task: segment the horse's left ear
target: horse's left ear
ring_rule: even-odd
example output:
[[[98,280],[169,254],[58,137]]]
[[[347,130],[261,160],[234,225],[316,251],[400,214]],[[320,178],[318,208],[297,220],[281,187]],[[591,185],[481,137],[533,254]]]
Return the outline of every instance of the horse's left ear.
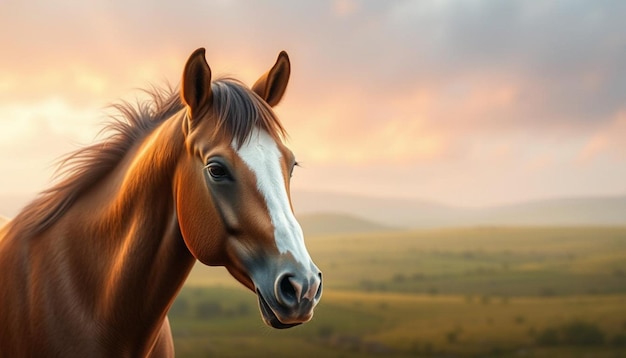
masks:
[[[192,118],[211,106],[212,101],[211,82],[211,71],[206,61],[204,48],[200,48],[192,53],[187,62],[184,69],[181,88],[181,96],[184,102],[190,109]]]
[[[285,51],[281,51],[274,66],[267,72],[259,78],[253,86],[252,90],[267,102],[272,107],[278,104],[284,95],[290,76],[290,63],[288,55]]]

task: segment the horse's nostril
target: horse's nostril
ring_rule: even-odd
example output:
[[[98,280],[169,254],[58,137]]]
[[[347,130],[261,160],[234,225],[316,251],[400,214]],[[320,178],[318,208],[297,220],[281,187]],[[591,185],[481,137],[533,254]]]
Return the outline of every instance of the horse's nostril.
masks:
[[[280,275],[275,284],[275,292],[278,303],[282,305],[284,308],[293,309],[305,309],[311,305],[315,305],[322,295],[322,276],[320,272],[317,275],[309,276],[299,280],[297,276],[291,273],[285,273]]]
[[[293,276],[286,274],[279,278],[278,285],[278,289],[276,293],[277,298],[280,303],[286,306],[292,306],[298,303],[298,294],[297,289],[293,283]]]
[[[321,296],[322,292],[322,274],[321,271],[318,275],[319,279],[319,284],[316,293],[314,297],[315,300],[319,300]]]

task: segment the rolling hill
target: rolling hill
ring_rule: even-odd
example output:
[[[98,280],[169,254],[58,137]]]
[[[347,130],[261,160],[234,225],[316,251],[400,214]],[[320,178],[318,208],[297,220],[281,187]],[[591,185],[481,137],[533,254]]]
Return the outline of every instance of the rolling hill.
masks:
[[[342,194],[311,192],[294,192],[292,196],[297,213],[301,216],[310,214],[331,212],[351,215],[388,226],[400,228],[442,227],[451,226],[480,226],[484,225],[495,226],[525,225],[544,226],[587,226],[592,225],[605,226],[626,225],[626,196],[551,199],[482,208],[469,208],[449,206],[420,200],[379,198]]]
[[[322,214],[312,214],[299,216],[298,220],[301,225],[304,232],[307,235],[315,236],[333,234],[346,234],[359,233],[380,232],[392,230],[394,228],[359,218],[351,215],[332,213],[324,213]]]

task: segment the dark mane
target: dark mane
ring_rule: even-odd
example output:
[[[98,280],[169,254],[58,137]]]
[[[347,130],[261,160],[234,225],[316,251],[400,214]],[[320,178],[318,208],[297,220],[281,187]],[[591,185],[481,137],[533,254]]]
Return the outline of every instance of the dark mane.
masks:
[[[227,135],[229,140],[235,140],[240,147],[247,140],[252,131],[255,127],[265,130],[275,139],[279,139],[286,136],[286,132],[268,104],[252,91],[240,82],[236,80],[228,78],[223,78],[212,82],[213,104],[213,110],[217,117],[217,123],[215,131]]]
[[[125,101],[111,107],[118,113],[111,116],[111,122],[101,132],[111,134],[104,140],[80,149],[68,155],[59,162],[59,169],[55,175],[56,184],[42,192],[13,219],[7,225],[10,231],[20,231],[21,235],[32,236],[44,231],[52,225],[69,209],[79,196],[102,179],[115,168],[133,145],[153,131],[157,126],[184,108],[178,90],[168,86],[164,89],[152,88],[144,91],[150,99],[133,105]],[[217,80],[212,83],[213,99],[213,110],[217,119],[216,133],[221,132],[241,145],[247,140],[255,126],[265,130],[275,138],[283,137],[287,134],[268,104],[246,87],[236,80],[226,78]]]

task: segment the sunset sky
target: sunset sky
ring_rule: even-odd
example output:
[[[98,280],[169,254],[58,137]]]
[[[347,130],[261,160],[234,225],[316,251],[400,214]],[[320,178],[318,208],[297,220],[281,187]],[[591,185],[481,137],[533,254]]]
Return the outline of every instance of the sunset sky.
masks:
[[[302,164],[293,175],[294,190],[334,191],[385,197],[419,198],[452,205],[481,206],[558,197],[626,194],[626,1],[353,1],[245,1],[241,0],[199,1],[94,1],[0,0],[0,183],[0,194],[33,194],[47,187],[59,156],[94,140],[106,119],[106,106],[120,99],[133,100],[147,84],[178,84],[186,58],[198,47],[206,47],[208,61],[215,75],[232,75],[250,85],[275,62],[279,50],[287,50],[292,61],[292,77],[286,96],[276,110],[290,135],[288,143]]]

